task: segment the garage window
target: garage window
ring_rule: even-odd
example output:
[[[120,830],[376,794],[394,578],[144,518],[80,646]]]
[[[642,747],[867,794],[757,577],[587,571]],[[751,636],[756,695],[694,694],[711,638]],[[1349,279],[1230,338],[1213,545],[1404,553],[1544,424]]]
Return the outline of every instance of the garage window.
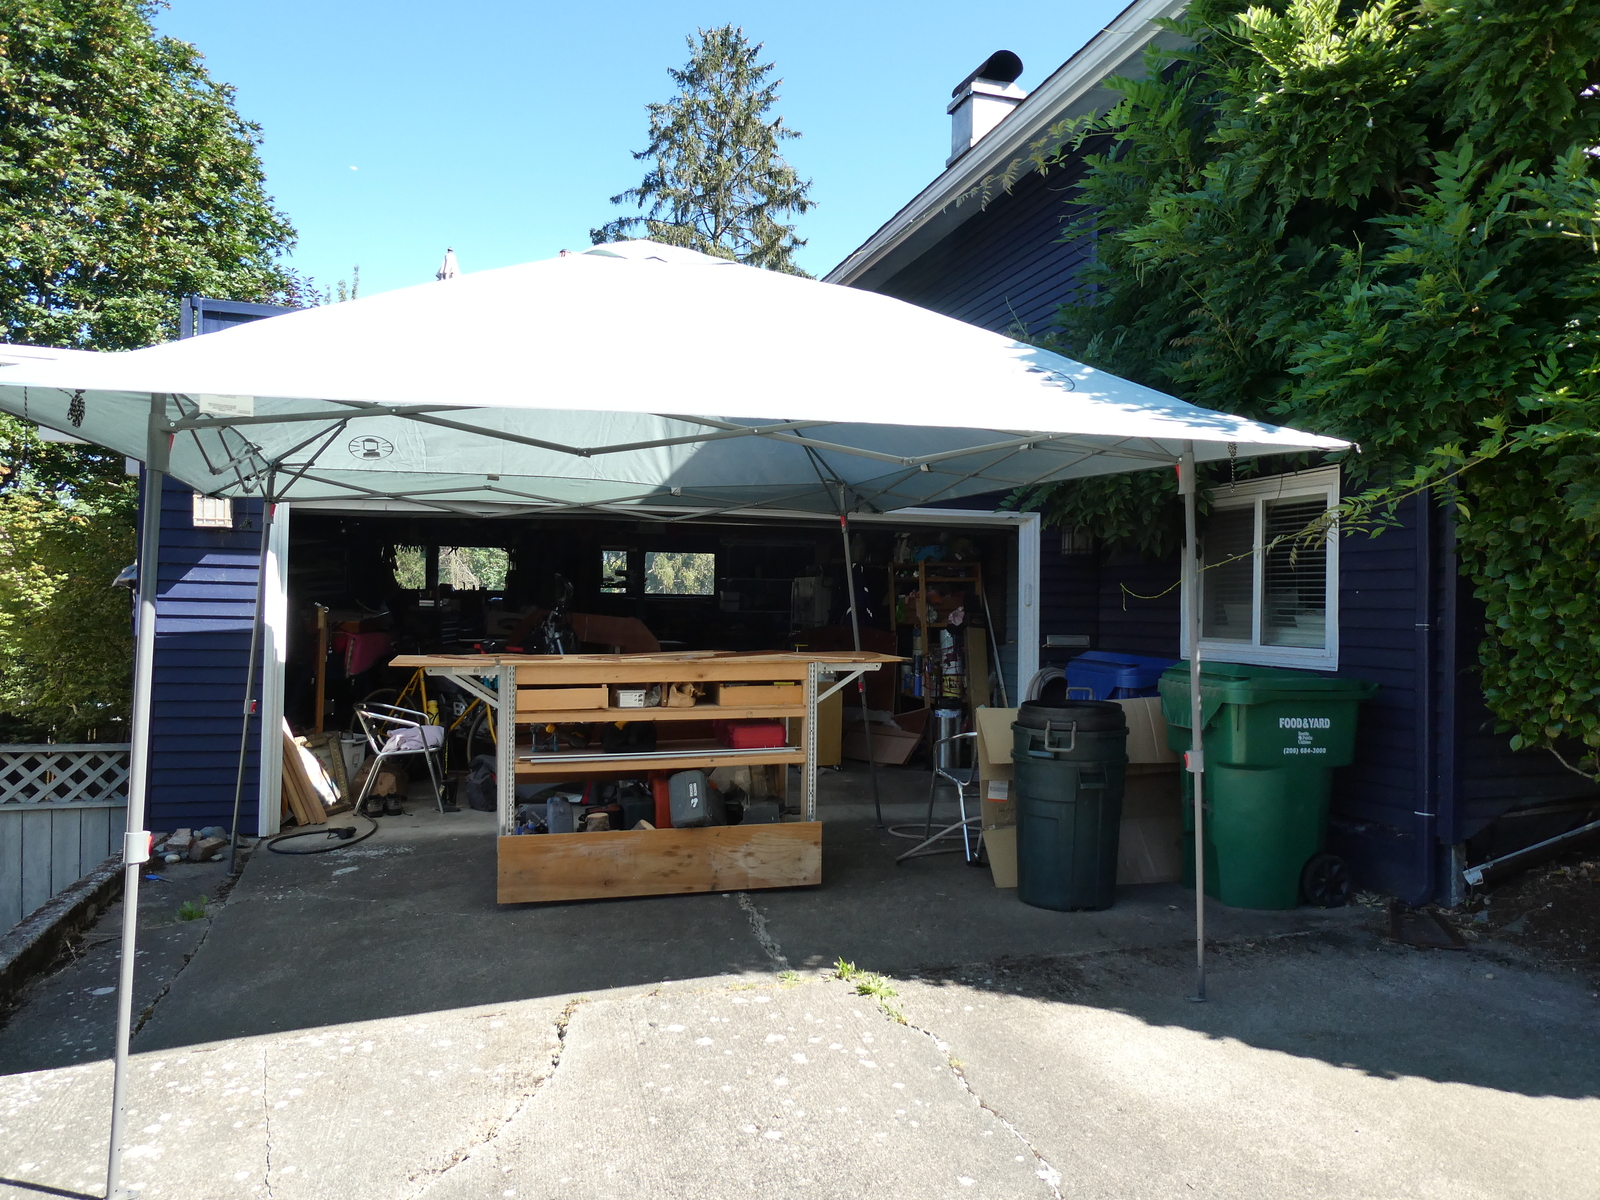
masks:
[[[1213,496],[1212,511],[1203,528],[1201,546],[1200,615],[1202,655],[1216,660],[1332,670],[1337,668],[1337,538],[1332,536],[1320,541],[1297,537],[1338,503],[1338,469],[1332,469],[1273,477],[1218,490]]]
[[[629,562],[629,551],[625,549],[601,549],[601,582],[600,591],[604,594],[628,594],[630,573]]]
[[[448,584],[457,591],[468,590],[500,591],[504,589],[509,566],[509,552],[503,547],[448,547],[440,546],[438,553],[438,579],[441,584]]]
[[[714,553],[652,551],[645,554],[644,591],[646,595],[663,596],[711,596],[715,590],[715,567],[716,557]]]

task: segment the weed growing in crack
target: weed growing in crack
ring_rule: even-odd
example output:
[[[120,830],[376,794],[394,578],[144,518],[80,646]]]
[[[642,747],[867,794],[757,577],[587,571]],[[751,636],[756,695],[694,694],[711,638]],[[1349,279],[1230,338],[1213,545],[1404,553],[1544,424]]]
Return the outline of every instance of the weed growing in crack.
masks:
[[[834,972],[836,978],[853,984],[856,994],[874,997],[885,1015],[902,1025],[907,1023],[903,1013],[890,1001],[899,994],[884,975],[858,968],[855,964],[839,958],[836,962]]]
[[[207,916],[207,906],[210,898],[202,894],[197,901],[185,901],[180,905],[177,915],[180,921],[190,921],[202,919]]]
[[[778,979],[779,985],[786,988],[798,986],[801,980],[798,972],[793,970],[786,970],[779,973]]]

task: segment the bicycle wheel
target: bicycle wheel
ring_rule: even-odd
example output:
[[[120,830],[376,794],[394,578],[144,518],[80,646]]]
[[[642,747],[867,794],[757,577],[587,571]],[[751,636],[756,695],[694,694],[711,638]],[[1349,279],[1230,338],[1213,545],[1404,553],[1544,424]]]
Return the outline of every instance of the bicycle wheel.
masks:
[[[465,740],[466,756],[462,765],[469,769],[474,758],[479,755],[494,755],[496,751],[490,723],[491,715],[485,706],[477,711],[468,727]]]

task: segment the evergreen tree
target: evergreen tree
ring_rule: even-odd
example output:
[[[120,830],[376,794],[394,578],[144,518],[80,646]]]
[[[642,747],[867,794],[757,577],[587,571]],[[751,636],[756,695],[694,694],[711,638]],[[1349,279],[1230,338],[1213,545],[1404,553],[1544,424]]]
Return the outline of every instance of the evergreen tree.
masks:
[[[680,91],[671,101],[649,104],[650,144],[632,157],[652,164],[641,185],[611,198],[611,204],[636,204],[644,215],[623,217],[590,232],[595,245],[641,233],[652,240],[787,273],[803,274],[791,257],[806,241],[795,237],[794,228],[775,219],[787,213],[803,214],[815,205],[807,196],[811,181],[801,181],[779,152],[780,141],[800,137],[778,117],[767,119],[782,80],[767,80],[774,64],[758,62],[763,44],[750,45],[741,29],[728,25],[685,39],[692,53],[685,67],[668,71]]]

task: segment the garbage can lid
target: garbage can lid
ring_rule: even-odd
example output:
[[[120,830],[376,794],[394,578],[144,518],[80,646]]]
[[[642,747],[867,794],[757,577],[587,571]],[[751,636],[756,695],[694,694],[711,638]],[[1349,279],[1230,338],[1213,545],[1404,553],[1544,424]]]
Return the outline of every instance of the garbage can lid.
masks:
[[[1044,705],[1033,701],[1025,702],[1018,709],[1016,724],[1027,728],[1042,729],[1048,726],[1064,728],[1074,724],[1080,732],[1105,732],[1126,729],[1125,712],[1120,705],[1110,701],[1075,700],[1058,707]]]
[[[1377,694],[1377,685],[1365,680],[1337,677],[1317,672],[1201,660],[1201,684],[1203,697],[1209,698],[1214,695],[1224,704],[1255,704],[1287,699],[1363,700]],[[1181,689],[1186,695],[1190,677],[1189,664],[1183,660],[1162,674],[1161,683],[1163,690]]]
[[[1377,695],[1378,685],[1369,681],[1288,669],[1201,660],[1202,717],[1207,725],[1223,705],[1245,706],[1277,702],[1362,701]],[[1189,727],[1189,664],[1183,660],[1164,673],[1158,683],[1166,722],[1185,728]]]

